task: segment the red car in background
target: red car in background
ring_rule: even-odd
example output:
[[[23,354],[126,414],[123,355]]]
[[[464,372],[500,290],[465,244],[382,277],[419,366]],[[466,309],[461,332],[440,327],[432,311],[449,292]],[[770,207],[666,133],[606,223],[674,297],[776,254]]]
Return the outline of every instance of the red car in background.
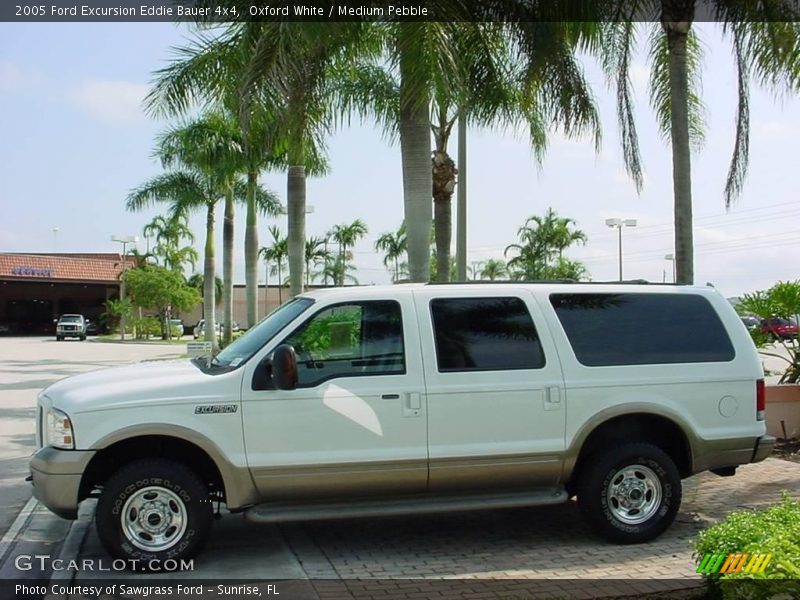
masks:
[[[774,339],[789,339],[798,335],[798,326],[790,322],[789,320],[780,318],[771,318],[761,320],[760,329],[761,333],[770,336]]]

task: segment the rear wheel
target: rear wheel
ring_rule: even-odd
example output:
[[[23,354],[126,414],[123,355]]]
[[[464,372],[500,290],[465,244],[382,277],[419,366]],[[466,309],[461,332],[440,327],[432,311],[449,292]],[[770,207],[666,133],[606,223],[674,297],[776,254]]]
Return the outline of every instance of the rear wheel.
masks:
[[[212,520],[212,508],[207,488],[195,473],[180,463],[161,459],[138,461],[127,465],[107,480],[97,506],[96,523],[99,538],[112,557],[126,560],[132,569],[154,569],[152,561],[177,560],[191,558],[201,550],[210,532]],[[157,565],[159,569],[170,569],[170,565]]]
[[[650,444],[640,443],[628,443],[592,458],[583,466],[577,487],[579,506],[590,524],[603,537],[613,542],[625,544],[645,542],[655,538],[668,528],[676,516],[681,500],[681,482],[678,470],[671,458],[661,449]]]

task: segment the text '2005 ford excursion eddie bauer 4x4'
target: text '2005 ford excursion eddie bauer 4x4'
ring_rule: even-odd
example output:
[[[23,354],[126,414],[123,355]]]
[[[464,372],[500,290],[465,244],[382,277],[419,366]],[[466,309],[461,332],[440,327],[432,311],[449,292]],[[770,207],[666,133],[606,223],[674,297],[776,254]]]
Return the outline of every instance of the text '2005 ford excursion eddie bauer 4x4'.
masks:
[[[58,515],[75,519],[80,501],[99,495],[95,523],[104,546],[115,558],[145,560],[188,558],[198,552],[210,532],[215,500],[257,522],[551,504],[575,497],[594,529],[612,542],[635,543],[652,539],[668,528],[680,506],[681,479],[705,470],[732,476],[737,465],[764,460],[775,441],[765,433],[762,369],[749,335],[729,303],[711,288],[618,284],[507,283],[337,288],[300,295],[280,307],[214,358],[144,363],[74,376],[50,386],[39,395],[38,450],[30,462],[36,497]]]

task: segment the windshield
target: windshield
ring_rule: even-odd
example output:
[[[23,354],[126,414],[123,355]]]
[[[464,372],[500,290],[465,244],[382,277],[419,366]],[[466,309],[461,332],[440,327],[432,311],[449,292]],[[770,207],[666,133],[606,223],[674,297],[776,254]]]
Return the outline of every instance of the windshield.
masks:
[[[73,315],[67,315],[60,318],[60,322],[65,323],[76,323],[81,321],[81,316]]]
[[[229,367],[237,367],[245,362],[286,326],[307,309],[315,301],[309,298],[296,298],[279,307],[273,311],[238,339],[222,351],[213,359],[212,364],[216,366]]]

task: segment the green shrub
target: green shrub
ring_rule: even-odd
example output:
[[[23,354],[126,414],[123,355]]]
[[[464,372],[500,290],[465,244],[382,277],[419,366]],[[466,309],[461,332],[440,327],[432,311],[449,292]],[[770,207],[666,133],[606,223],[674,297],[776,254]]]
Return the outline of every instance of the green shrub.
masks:
[[[159,321],[156,317],[149,316],[147,317],[133,319],[131,324],[136,333],[136,339],[148,339],[152,336],[161,336],[161,325]]]
[[[776,596],[797,597],[800,589],[800,501],[785,494],[781,502],[761,511],[741,511],[730,514],[724,521],[700,533],[694,543],[695,558],[699,561],[707,554],[727,555],[733,553],[770,553],[772,557],[763,573],[737,573],[729,574],[713,573],[705,575],[717,597],[743,599],[771,598]],[[765,580],[784,580],[782,582]]]

